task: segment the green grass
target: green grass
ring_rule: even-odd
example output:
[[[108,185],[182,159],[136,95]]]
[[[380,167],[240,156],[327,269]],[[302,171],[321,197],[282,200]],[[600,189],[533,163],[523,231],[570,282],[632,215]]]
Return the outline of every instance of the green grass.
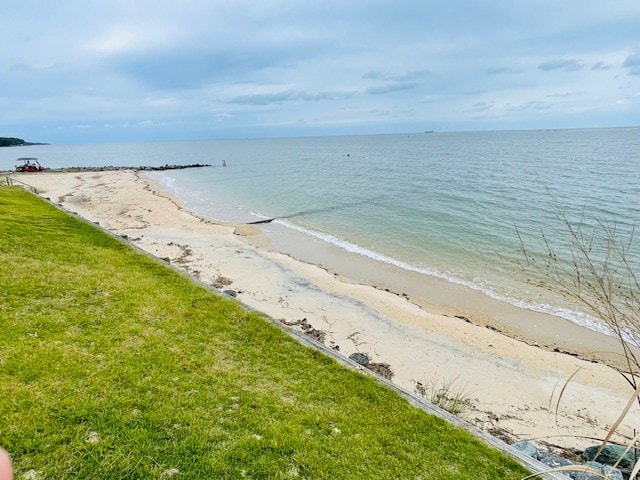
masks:
[[[476,479],[521,478],[526,472],[521,466],[462,431],[411,406],[390,389],[361,374],[345,368],[320,353],[300,345],[260,315],[216,295],[91,226],[61,212],[20,188],[0,188],[0,444],[11,452],[18,475],[35,468],[45,478],[133,479],[138,478],[241,478],[377,479],[426,478]]]

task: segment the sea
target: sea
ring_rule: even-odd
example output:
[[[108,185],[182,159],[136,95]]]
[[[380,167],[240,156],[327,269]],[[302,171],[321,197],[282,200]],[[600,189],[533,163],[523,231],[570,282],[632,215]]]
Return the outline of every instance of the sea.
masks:
[[[16,157],[37,157],[46,167],[99,166],[154,166],[201,163],[212,167],[154,172],[147,174],[196,213],[215,220],[244,223],[273,219],[268,225],[378,262],[484,292],[488,296],[523,308],[550,313],[595,330],[607,330],[589,312],[548,286],[553,280],[543,268],[531,268],[528,255],[542,267],[550,257],[548,247],[552,247],[555,263],[570,267],[575,247],[570,228],[588,245],[596,265],[608,252],[597,241],[614,229],[616,244],[623,246],[630,270],[640,275],[640,249],[633,232],[640,219],[640,127],[627,128],[460,132],[431,132],[403,134],[63,145],[41,145],[0,149],[0,169],[11,169]]]

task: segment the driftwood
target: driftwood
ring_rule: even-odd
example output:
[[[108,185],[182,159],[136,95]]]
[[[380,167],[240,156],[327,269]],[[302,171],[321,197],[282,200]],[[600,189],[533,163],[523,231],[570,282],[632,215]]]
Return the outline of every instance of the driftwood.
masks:
[[[270,218],[268,219],[254,221],[246,223],[247,225],[264,224],[272,222],[276,218]]]

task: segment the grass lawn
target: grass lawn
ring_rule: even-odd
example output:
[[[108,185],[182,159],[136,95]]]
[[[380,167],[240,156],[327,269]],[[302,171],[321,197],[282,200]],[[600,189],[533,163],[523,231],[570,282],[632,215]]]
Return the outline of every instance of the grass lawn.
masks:
[[[520,465],[464,432],[411,406],[393,391],[311,349],[303,347],[261,316],[213,293],[88,224],[69,216],[20,188],[0,187],[0,444],[12,454],[18,477],[34,469],[38,478],[132,479],[137,478],[387,479],[420,478],[483,479],[520,478],[527,473]]]

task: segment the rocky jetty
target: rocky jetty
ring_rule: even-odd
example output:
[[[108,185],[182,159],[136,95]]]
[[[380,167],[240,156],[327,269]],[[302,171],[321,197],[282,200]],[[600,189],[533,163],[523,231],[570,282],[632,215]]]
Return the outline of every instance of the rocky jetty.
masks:
[[[173,165],[149,166],[78,166],[55,168],[45,168],[42,172],[93,172],[116,171],[134,170],[135,171],[159,171],[195,168],[211,167],[210,164],[198,164],[189,164],[183,165],[177,164]],[[0,170],[1,174],[15,173],[15,170]]]
[[[160,171],[193,168],[197,168],[210,167],[210,164],[201,164],[198,163],[194,164],[189,164],[183,165],[177,164],[173,165],[149,166],[101,166],[93,167],[91,166],[55,168],[47,168],[46,172],[90,172],[113,171],[127,170],[146,171]]]

